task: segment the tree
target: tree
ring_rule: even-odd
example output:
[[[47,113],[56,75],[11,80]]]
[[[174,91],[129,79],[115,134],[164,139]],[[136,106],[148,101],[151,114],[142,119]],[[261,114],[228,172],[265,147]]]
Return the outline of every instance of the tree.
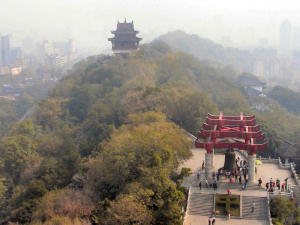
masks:
[[[7,173],[10,174],[16,184],[18,182],[21,172],[23,172],[25,168],[34,164],[33,162],[39,158],[36,152],[36,142],[29,137],[22,135],[15,135],[17,136],[6,137],[2,142],[0,146],[0,153],[3,159],[4,168]]]
[[[203,118],[205,118],[208,113],[213,113],[217,112],[217,107],[212,101],[207,94],[198,91],[194,91],[186,89],[178,89],[172,88],[174,89],[169,90],[164,93],[164,106],[165,106],[164,110],[169,118],[181,127],[195,134],[196,134],[200,127],[202,122]]]
[[[152,219],[151,214],[147,209],[145,205],[141,204],[134,196],[130,195],[120,195],[116,200],[112,202],[110,207],[108,208],[107,213],[102,223],[102,224],[109,225],[121,224],[126,225],[147,225],[151,224]]]

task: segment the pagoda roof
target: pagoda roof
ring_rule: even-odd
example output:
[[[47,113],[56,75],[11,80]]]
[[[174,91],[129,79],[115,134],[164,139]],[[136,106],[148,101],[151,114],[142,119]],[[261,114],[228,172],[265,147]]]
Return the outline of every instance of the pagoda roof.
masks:
[[[264,138],[264,134],[260,130],[259,126],[255,124],[255,116],[244,116],[242,112],[239,116],[224,116],[222,112],[220,112],[220,116],[216,115],[208,114],[206,121],[203,125],[201,130],[198,132],[198,136],[195,142],[195,146],[198,148],[205,148],[209,154],[213,148],[235,148],[239,149],[248,150],[250,155],[254,155],[256,150],[264,150],[266,147],[266,143],[260,144],[253,142],[258,140],[263,142]],[[202,141],[198,139],[205,139]]]
[[[126,18],[124,22],[120,22],[118,21],[117,27],[116,31],[112,31],[113,34],[118,33],[137,33],[139,32],[134,30],[134,25],[133,21],[129,22],[126,21]]]

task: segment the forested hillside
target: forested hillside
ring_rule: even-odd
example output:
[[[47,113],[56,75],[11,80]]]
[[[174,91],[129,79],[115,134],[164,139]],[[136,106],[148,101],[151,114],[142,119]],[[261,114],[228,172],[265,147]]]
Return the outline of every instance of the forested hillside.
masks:
[[[31,109],[37,101],[41,99],[47,95],[47,90],[50,90],[53,86],[53,84],[43,83],[39,83],[33,86],[26,87],[21,95],[16,97],[15,100],[8,99],[2,96],[0,99],[0,138],[6,135],[18,121],[22,120],[26,113],[31,111]]]
[[[224,77],[222,71],[209,66],[193,56],[180,52],[175,52],[163,43],[154,43],[143,47],[134,55],[123,58],[116,56],[111,57],[103,55],[91,57],[75,65],[73,71],[59,82],[46,98],[41,101],[35,109],[32,119],[23,122],[13,129],[0,145],[1,169],[0,195],[1,199],[1,224],[7,222],[36,225],[103,224],[181,224],[182,216],[182,209],[185,205],[185,192],[180,185],[183,176],[187,174],[187,170],[178,171],[179,164],[190,157],[191,142],[186,136],[183,129],[196,133],[208,112],[215,113],[222,111],[226,114],[238,114],[242,111],[246,114],[255,113],[249,104],[253,100],[244,95],[244,90],[236,83]],[[292,116],[275,104],[271,104],[268,112],[256,114],[270,144],[265,154],[276,154],[275,150],[280,144],[277,135],[287,135],[293,141],[299,140],[299,134],[295,132],[299,127]]]
[[[223,47],[222,45],[214,43],[214,42],[208,39],[201,38],[196,35],[190,35],[182,31],[174,31],[160,36],[156,39],[166,43],[174,49],[184,51],[189,53],[201,59],[208,59],[216,61],[221,63],[224,65],[231,65],[238,70],[242,72],[252,72],[253,68],[254,58],[252,54],[248,51],[230,47]]]
[[[300,113],[300,94],[299,92],[295,92],[287,88],[279,86],[276,86],[269,91],[268,96],[272,98],[278,102],[278,103],[284,107],[285,107],[291,112],[297,115],[299,115]]]

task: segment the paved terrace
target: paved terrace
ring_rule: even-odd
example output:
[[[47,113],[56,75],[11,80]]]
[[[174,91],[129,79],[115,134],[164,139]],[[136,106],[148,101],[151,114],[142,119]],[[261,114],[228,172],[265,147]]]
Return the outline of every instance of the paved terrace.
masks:
[[[221,217],[217,217],[216,220],[215,225],[268,225],[268,222],[263,220],[255,220],[237,219],[232,219],[228,220],[224,217],[220,218]],[[192,215],[193,216],[188,216],[188,217],[185,222],[184,225],[207,225],[208,223],[208,217],[204,216]]]
[[[193,157],[181,166],[191,168],[193,175],[184,180],[183,185],[187,187],[191,187],[191,193],[198,193],[209,194],[216,193],[210,188],[204,188],[200,191],[198,186],[199,180],[198,181],[195,175],[197,171],[201,171],[201,176],[203,180],[204,173],[201,169],[202,163],[205,158],[205,149],[192,149]],[[265,182],[270,180],[271,177],[273,180],[280,179],[281,182],[284,182],[284,179],[288,177],[288,185],[295,185],[295,181],[291,177],[291,173],[289,169],[281,169],[278,164],[268,163],[264,163],[257,166],[257,178],[262,178],[263,182],[263,187],[265,186]],[[222,224],[235,225],[239,224],[248,225],[261,225],[268,224],[268,220],[252,220],[236,218],[232,218],[228,220],[224,217],[217,216],[216,221],[216,225]],[[262,188],[257,187],[256,184],[249,185],[248,190],[241,190],[240,185],[234,184],[236,188],[231,188],[232,194],[237,194],[243,196],[249,196],[266,197],[268,193]],[[208,217],[199,215],[187,215],[184,225],[202,225],[208,224]],[[225,158],[224,154],[215,154],[214,159],[214,164],[215,172],[219,168],[223,167]],[[219,185],[220,188],[218,188],[217,193],[226,193],[227,188],[226,184],[227,180],[223,178],[221,181],[223,185]],[[245,158],[237,152],[237,153],[243,160]],[[205,186],[202,182],[202,187]],[[277,190],[276,193],[280,193]]]
[[[281,183],[285,181],[283,180],[288,177],[288,184],[291,185],[295,185],[295,181],[291,177],[291,173],[289,169],[281,169],[278,164],[268,163],[264,163],[261,165],[256,166],[257,168],[257,178],[261,178],[263,182],[263,187],[265,187],[265,183],[271,179],[272,177],[275,182],[277,178],[280,179]],[[191,168],[191,169],[194,175],[197,171],[201,171],[201,169],[202,163],[205,158],[205,152],[207,152],[203,149],[192,149],[192,151],[193,157],[189,160],[185,162],[182,166],[183,167]],[[215,154],[214,157],[214,165],[215,171],[224,166],[225,155],[223,154]],[[236,152],[240,158],[244,159],[244,157],[237,152]]]

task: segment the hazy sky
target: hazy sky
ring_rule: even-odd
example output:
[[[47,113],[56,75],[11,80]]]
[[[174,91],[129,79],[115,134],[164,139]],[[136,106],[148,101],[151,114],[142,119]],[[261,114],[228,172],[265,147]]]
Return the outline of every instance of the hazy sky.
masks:
[[[21,39],[27,36],[40,40],[46,39],[53,40],[66,40],[72,38],[80,48],[93,48],[97,51],[111,47],[106,38],[111,36],[110,31],[115,29],[117,20],[123,20],[126,16],[127,20],[134,20],[136,29],[140,31],[140,36],[144,38],[144,42],[151,40],[160,34],[179,29],[218,41],[221,41],[223,37],[229,38],[238,45],[248,46],[255,44],[259,38],[268,38],[270,45],[277,45],[279,24],[285,19],[289,19],[294,26],[300,26],[300,0],[294,0],[189,0],[76,0],[0,0],[0,34],[12,33],[16,46]]]

